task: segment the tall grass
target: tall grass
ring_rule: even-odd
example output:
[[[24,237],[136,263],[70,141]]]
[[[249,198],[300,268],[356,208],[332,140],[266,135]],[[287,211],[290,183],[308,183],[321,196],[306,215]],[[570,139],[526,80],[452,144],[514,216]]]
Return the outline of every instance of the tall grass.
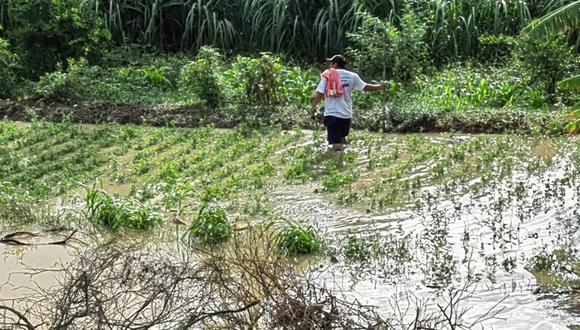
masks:
[[[286,52],[295,55],[321,58],[343,50],[346,46],[346,33],[355,31],[360,22],[356,12],[365,11],[398,25],[405,10],[412,10],[426,23],[430,31],[428,39],[435,57],[468,56],[477,51],[479,36],[487,34],[507,34],[516,35],[530,20],[571,2],[570,0],[491,0],[487,1],[473,0],[430,0],[424,1],[386,0],[356,0],[352,1],[324,0],[301,1],[297,0],[81,0],[86,9],[95,11],[102,18],[117,42],[141,42],[159,46],[165,49],[198,49],[204,45],[212,45],[225,50]],[[0,1],[0,19],[6,19],[2,9],[4,1]]]

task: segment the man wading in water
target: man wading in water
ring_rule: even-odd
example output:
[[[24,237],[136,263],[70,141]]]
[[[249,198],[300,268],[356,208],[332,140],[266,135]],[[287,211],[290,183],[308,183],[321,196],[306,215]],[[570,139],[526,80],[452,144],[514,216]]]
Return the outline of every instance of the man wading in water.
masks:
[[[323,72],[315,94],[313,99],[311,116],[316,119],[316,110],[321,101],[325,99],[324,118],[324,124],[327,129],[327,136],[328,144],[332,146],[332,150],[337,151],[343,151],[346,143],[346,138],[349,134],[352,115],[352,93],[354,89],[366,92],[385,91],[387,86],[387,82],[375,85],[365,83],[356,73],[349,71],[345,69],[347,63],[345,59],[342,55],[336,55],[327,60],[331,62],[331,68]]]

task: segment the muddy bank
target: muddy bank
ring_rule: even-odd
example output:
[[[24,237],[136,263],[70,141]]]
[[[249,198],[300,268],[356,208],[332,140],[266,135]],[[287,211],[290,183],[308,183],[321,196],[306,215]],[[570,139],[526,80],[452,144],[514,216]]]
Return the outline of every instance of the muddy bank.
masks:
[[[55,122],[69,121],[73,123],[96,124],[108,123],[181,127],[197,127],[208,123],[212,123],[221,128],[232,128],[237,124],[233,119],[220,117],[201,107],[196,108],[188,107],[175,108],[165,107],[141,107],[129,105],[103,102],[89,102],[70,105],[62,104],[46,104],[39,102],[17,102],[6,100],[0,100],[0,118],[7,120],[20,121],[30,121],[34,118]]]
[[[290,129],[296,126],[308,129],[312,129],[319,124],[310,119],[305,109],[297,109],[289,107],[264,107],[244,105],[232,105],[219,109],[209,109],[203,105],[146,107],[106,102],[84,102],[76,104],[58,104],[29,101],[0,100],[0,119],[18,121],[29,121],[35,118],[56,122],[68,121],[74,123],[97,124],[109,123],[160,126],[165,127],[196,127],[212,124],[219,128],[232,128],[241,124],[258,125],[278,125],[285,129]],[[435,111],[393,109],[387,118],[379,111],[361,109],[356,111],[353,121],[353,128],[374,131],[384,130],[395,133],[435,132],[490,133],[508,133],[515,132],[528,134],[535,133],[560,135],[567,132],[567,121],[562,111],[548,112],[514,110],[449,112]]]

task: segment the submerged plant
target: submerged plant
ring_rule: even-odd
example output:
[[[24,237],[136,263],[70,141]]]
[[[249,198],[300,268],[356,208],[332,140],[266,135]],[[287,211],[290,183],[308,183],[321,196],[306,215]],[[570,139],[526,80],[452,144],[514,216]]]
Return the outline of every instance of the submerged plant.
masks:
[[[163,223],[162,218],[157,214],[137,201],[132,200],[128,201],[123,201],[116,198],[101,190],[95,189],[91,189],[87,191],[86,203],[90,219],[95,223],[110,229],[116,231],[122,228],[144,230],[151,229],[157,227]]]
[[[197,215],[194,219],[189,229],[189,234],[194,237],[201,239],[202,243],[212,244],[227,240],[233,234],[233,228],[227,217],[225,210],[216,204],[210,203],[205,203],[201,206]]]
[[[305,227],[297,223],[289,221],[285,221],[283,225],[274,232],[274,241],[278,248],[284,253],[289,255],[312,254],[320,251],[323,243],[322,238],[318,235],[313,227]]]
[[[384,253],[380,245],[379,238],[378,236],[370,236],[366,237],[360,236],[350,235],[346,237],[345,244],[341,247],[342,253],[347,261],[367,261],[380,256]]]

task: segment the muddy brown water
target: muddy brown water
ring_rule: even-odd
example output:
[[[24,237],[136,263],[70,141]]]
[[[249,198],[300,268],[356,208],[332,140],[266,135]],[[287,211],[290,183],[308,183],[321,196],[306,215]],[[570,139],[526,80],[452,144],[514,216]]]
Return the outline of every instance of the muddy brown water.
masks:
[[[61,236],[50,236],[50,235],[31,240],[23,240],[28,244],[34,244],[29,246],[17,246],[4,244],[0,244],[0,258],[1,262],[0,273],[0,299],[3,301],[12,301],[16,302],[16,307],[21,298],[40,293],[43,290],[48,290],[59,287],[59,271],[69,262],[73,260],[76,248],[72,246],[54,245],[45,245],[47,243],[64,239]]]

